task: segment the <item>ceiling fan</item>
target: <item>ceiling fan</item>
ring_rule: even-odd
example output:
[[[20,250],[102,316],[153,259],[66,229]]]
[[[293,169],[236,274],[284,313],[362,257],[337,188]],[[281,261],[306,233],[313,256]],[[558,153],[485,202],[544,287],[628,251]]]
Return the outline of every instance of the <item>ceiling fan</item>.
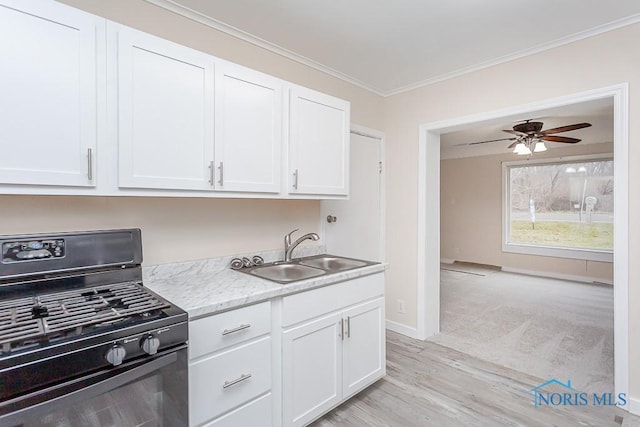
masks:
[[[562,126],[546,130],[542,130],[543,122],[529,120],[521,123],[514,125],[512,130],[503,130],[503,131],[516,136],[513,137],[489,140],[470,143],[466,145],[474,145],[508,140],[514,142],[508,146],[509,149],[514,148],[514,153],[519,154],[529,154],[546,150],[546,146],[544,145],[544,141],[573,144],[581,141],[580,139],[569,137],[555,135],[555,134],[589,127],[592,125],[586,122]]]

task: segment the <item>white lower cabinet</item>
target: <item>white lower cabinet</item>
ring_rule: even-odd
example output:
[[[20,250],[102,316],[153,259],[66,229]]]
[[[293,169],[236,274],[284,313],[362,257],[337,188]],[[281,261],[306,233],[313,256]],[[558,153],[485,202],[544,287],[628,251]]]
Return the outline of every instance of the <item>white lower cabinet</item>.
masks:
[[[189,384],[189,417],[191,426],[213,425],[218,426],[268,425],[271,419],[272,359],[271,317],[270,301],[217,315],[195,320],[190,322]],[[249,420],[261,420],[257,424]]]
[[[271,413],[272,397],[271,392],[225,415],[218,418],[210,423],[206,424],[206,427],[260,427],[269,425],[269,414]]]
[[[385,347],[383,274],[359,278],[348,282],[283,298],[283,320],[299,320],[297,305],[313,304],[316,311],[323,308],[329,312],[284,329],[282,338],[283,382],[283,426],[304,426],[385,375]],[[349,301],[357,300],[359,294],[362,301],[346,307]],[[358,291],[366,290],[364,295]],[[292,312],[287,313],[289,306]]]
[[[230,427],[305,426],[385,375],[384,272],[334,284],[195,320],[189,322],[189,413],[191,426]]]

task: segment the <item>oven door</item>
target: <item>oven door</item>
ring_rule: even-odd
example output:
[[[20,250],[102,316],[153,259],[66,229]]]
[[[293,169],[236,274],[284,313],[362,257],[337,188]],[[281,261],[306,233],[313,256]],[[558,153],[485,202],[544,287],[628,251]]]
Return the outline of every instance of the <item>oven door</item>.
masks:
[[[145,359],[124,363],[117,367],[95,373],[22,396],[0,404],[0,426],[33,426],[62,427],[91,426],[188,426],[188,375],[187,352],[186,345],[149,359]]]

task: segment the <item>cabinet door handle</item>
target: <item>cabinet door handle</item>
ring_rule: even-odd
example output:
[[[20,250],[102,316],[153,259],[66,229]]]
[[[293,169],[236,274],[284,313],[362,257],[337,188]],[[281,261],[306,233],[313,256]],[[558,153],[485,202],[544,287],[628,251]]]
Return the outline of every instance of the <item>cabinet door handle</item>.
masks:
[[[342,317],[340,320],[340,334],[341,340],[344,340],[344,320]]]
[[[224,185],[224,167],[223,162],[220,162],[219,168],[220,174],[220,178],[218,182],[222,188]]]
[[[89,181],[93,181],[93,171],[92,152],[92,148],[88,148],[87,151],[87,176]]]
[[[298,188],[298,180],[299,172],[296,168],[293,174],[294,180],[293,184],[293,188],[297,190]]]
[[[350,316],[348,316],[347,319],[347,328],[346,326],[347,334],[347,338],[350,338]]]
[[[239,378],[229,381],[225,381],[223,385],[223,389],[225,389],[248,379],[252,377],[253,376],[249,373],[250,374],[242,374]]]
[[[209,182],[212,187],[214,185],[215,177],[214,179],[215,172],[214,161],[210,161],[209,168]]]
[[[228,335],[251,327],[251,325],[249,324],[243,324],[231,329],[227,329],[223,330],[222,335]]]

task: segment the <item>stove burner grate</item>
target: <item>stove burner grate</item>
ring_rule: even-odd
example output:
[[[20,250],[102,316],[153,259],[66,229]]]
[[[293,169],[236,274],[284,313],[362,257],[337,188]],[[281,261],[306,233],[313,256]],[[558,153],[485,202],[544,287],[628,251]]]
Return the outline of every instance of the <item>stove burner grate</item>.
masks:
[[[139,283],[129,282],[95,287],[81,292],[77,290],[35,296],[0,302],[0,356],[20,349],[33,346],[35,342],[46,342],[72,334],[80,335],[88,327],[111,325],[124,321],[129,318],[170,307],[170,306],[145,290]]]

